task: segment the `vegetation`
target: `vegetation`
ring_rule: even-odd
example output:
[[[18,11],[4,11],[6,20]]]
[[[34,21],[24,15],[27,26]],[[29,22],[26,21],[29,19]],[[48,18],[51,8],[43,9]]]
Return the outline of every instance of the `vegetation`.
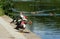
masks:
[[[0,10],[0,16],[4,15],[4,11],[1,7]]]
[[[13,15],[11,8],[13,7],[13,3],[12,0],[1,0],[0,3],[0,15],[4,14],[3,13],[7,15],[12,17],[12,13]]]
[[[21,11],[30,11],[28,12],[35,11],[43,10],[54,9],[58,9],[56,8],[60,9],[60,5],[58,4],[60,4],[59,0],[48,0],[50,1],[44,0],[35,0],[35,2],[30,2],[32,1],[28,2],[22,2],[24,1],[20,2],[22,1],[18,2],[15,2],[11,0],[1,0],[0,2],[0,6],[4,11],[5,14],[11,16],[13,14],[13,10],[12,12],[11,8],[14,8]],[[55,11],[59,13],[60,11],[59,9],[59,11]]]

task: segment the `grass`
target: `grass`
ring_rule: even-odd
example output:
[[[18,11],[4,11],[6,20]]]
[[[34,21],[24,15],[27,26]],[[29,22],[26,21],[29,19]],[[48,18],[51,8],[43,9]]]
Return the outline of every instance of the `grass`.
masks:
[[[4,15],[4,11],[1,7],[0,10],[0,16]]]

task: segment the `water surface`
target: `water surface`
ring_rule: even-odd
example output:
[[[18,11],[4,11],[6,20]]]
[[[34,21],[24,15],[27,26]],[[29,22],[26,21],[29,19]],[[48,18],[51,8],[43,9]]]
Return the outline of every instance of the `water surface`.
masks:
[[[43,39],[60,39],[60,17],[32,17],[30,18],[33,22],[33,24],[28,26],[29,29],[36,34]]]

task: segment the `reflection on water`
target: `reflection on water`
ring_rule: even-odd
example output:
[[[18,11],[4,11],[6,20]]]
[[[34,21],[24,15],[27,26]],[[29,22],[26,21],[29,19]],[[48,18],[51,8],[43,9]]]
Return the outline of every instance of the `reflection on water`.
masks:
[[[28,27],[31,31],[35,33],[43,39],[60,39],[60,21],[59,23],[60,19],[59,17],[37,17],[39,18],[35,17],[31,18],[33,19],[32,22],[33,20],[33,24],[28,26]]]
[[[15,1],[36,1],[34,0],[12,0]]]

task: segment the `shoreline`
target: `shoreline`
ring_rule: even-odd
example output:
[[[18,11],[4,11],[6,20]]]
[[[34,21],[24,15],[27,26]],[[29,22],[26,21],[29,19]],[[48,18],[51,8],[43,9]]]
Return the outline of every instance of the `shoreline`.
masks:
[[[27,29],[26,29],[24,33],[18,32],[18,33],[22,34],[25,38],[30,39],[42,39],[39,37],[34,33]],[[7,22],[9,23],[13,20],[8,16],[4,15],[4,16],[1,17]],[[16,24],[15,26],[12,22],[12,24],[9,24],[14,28],[16,26]],[[27,31],[27,32],[26,33],[26,31]]]

